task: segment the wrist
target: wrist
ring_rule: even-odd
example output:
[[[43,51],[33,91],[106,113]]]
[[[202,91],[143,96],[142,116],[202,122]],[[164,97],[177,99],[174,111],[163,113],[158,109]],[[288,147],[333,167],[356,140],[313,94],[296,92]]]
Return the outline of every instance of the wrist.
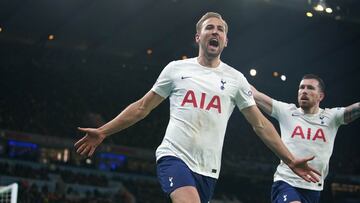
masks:
[[[290,158],[289,158],[285,160],[282,161],[287,165],[288,165],[289,168],[293,168],[295,161],[296,160],[292,157]]]
[[[102,128],[104,127],[100,127],[96,130],[98,130],[100,136],[104,139],[110,135],[106,130],[107,129]]]

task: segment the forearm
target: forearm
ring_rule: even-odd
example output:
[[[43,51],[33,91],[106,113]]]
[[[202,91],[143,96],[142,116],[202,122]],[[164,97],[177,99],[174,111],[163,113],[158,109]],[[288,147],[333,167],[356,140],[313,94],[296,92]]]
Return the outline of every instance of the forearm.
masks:
[[[360,116],[360,102],[356,102],[358,103],[355,103],[347,107],[346,107],[344,115],[344,119],[345,123],[349,123],[359,118]]]
[[[141,104],[141,100],[138,101],[133,103],[126,108],[117,116],[115,118],[99,128],[100,132],[106,137],[118,132],[131,126],[141,120],[149,114],[149,111],[147,111],[143,108]]]
[[[286,146],[285,146],[276,130],[272,124],[271,125],[270,121],[265,118],[264,118],[262,122],[261,121],[262,125],[254,126],[254,130],[256,133],[265,144],[268,147],[285,163],[288,165],[292,163],[293,163],[294,159],[293,155],[290,152]]]

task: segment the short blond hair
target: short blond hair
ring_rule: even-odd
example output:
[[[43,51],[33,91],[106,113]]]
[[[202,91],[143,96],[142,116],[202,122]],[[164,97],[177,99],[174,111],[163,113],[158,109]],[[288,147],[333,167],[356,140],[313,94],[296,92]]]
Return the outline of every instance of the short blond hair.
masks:
[[[228,33],[228,26],[226,22],[219,13],[213,12],[207,12],[206,14],[202,16],[200,20],[198,21],[196,25],[196,30],[198,34],[201,30],[202,28],[202,24],[205,23],[203,22],[210,18],[217,18],[223,21],[225,26],[225,33]]]

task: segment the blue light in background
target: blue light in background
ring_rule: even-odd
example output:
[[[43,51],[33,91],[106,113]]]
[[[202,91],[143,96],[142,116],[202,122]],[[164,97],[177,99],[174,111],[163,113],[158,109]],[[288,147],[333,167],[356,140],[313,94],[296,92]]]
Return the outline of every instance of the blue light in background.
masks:
[[[36,159],[37,154],[38,150],[38,145],[33,143],[20,141],[10,140],[8,142],[9,151],[8,149],[8,156],[13,158],[14,157],[30,159]]]
[[[22,147],[28,147],[33,149],[37,149],[38,147],[38,145],[33,143],[25,142],[10,140],[9,139],[8,144],[9,146]]]
[[[104,163],[100,163],[99,165],[99,169],[102,170],[107,170],[108,168],[106,164]]]
[[[115,163],[111,163],[111,169],[114,170],[119,166]]]
[[[109,170],[113,171],[119,169],[117,168],[121,168],[124,164],[126,160],[126,156],[125,155],[110,153],[99,153],[98,156],[99,157],[98,168],[101,170]]]
[[[100,153],[100,155],[99,155],[101,159],[116,159],[120,161],[124,161],[126,158],[126,156],[124,155],[109,153]]]

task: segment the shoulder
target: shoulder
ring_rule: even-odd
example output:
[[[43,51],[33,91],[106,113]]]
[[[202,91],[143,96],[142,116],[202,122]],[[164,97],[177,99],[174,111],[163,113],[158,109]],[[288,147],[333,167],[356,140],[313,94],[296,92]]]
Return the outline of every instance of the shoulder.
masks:
[[[196,64],[192,57],[191,59],[177,60],[172,61],[170,62],[164,67],[163,72],[164,74],[169,75],[175,74],[180,71],[185,70],[189,70],[186,68],[191,67],[192,67]]]
[[[283,116],[293,116],[295,115],[300,116],[304,114],[300,111],[300,110],[296,105],[292,103],[288,103],[280,101],[273,99],[272,100],[272,111],[271,115],[276,117]]]
[[[298,111],[300,112],[299,108],[293,103],[288,103],[281,101],[275,100],[277,99],[272,99],[273,105],[274,106],[279,106],[287,110],[288,111]]]
[[[337,117],[339,115],[343,115],[345,111],[345,108],[343,107],[335,107],[333,108],[328,108],[322,109],[322,112],[323,116],[331,118],[332,117]]]
[[[188,58],[190,59],[175,60],[170,62],[167,66],[175,67],[179,67],[191,65],[196,65],[196,63],[197,65],[196,58]]]
[[[320,118],[323,119],[328,120],[329,123],[333,123],[335,126],[339,126],[343,124],[345,124],[344,121],[344,116],[345,108],[343,107],[337,107],[333,108],[329,108],[321,109]]]
[[[221,64],[223,71],[229,75],[231,75],[237,77],[241,77],[245,78],[245,77],[240,71],[229,65],[223,62],[221,62]]]
[[[223,62],[222,63],[222,69],[224,73],[224,76],[228,78],[231,78],[236,81],[240,85],[247,84],[248,82],[246,78],[243,73],[229,65]]]

